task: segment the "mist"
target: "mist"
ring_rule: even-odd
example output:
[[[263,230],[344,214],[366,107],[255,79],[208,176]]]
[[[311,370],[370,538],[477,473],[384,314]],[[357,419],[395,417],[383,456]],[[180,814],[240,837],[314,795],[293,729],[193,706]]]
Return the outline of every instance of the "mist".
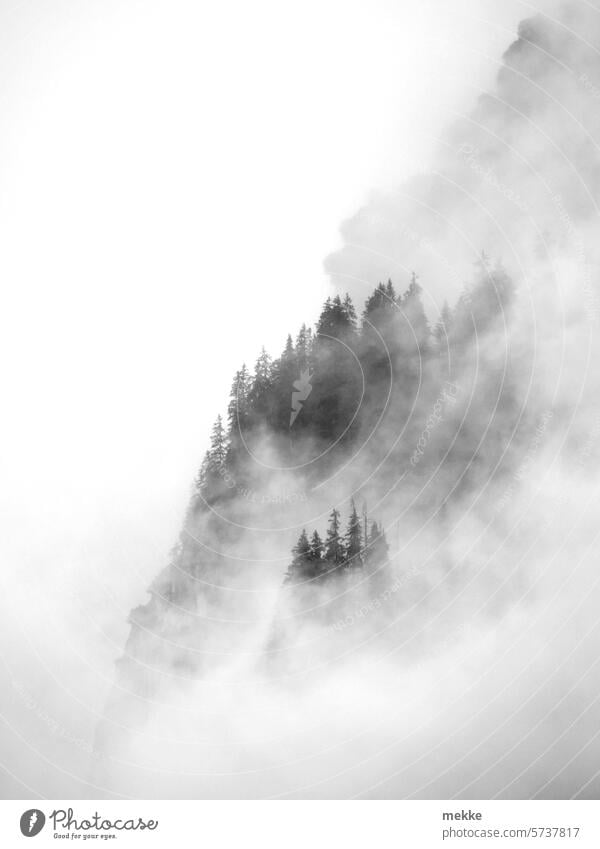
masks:
[[[4,444],[18,448],[7,469],[3,636],[6,707],[5,796],[240,798],[288,797],[465,798],[591,797],[598,795],[596,504],[595,472],[598,460],[597,283],[598,118],[600,15],[592,6],[548,4],[539,17],[517,3],[499,20],[474,21],[456,9],[453,26],[438,3],[431,34],[418,14],[405,20],[383,3],[372,25],[375,35],[387,18],[418,35],[429,48],[410,97],[395,106],[394,95],[413,84],[390,65],[386,86],[355,80],[342,108],[360,103],[321,157],[328,163],[358,121],[364,136],[328,189],[327,219],[305,239],[310,246],[295,271],[289,257],[303,255],[305,221],[316,205],[310,191],[286,224],[257,243],[244,213],[242,259],[231,270],[239,317],[254,309],[253,325],[237,320],[201,346],[211,317],[220,309],[222,284],[186,282],[193,301],[155,297],[136,283],[108,374],[103,346],[62,388],[75,405],[49,391],[23,402],[24,433],[8,432]],[[287,333],[316,320],[323,296],[350,293],[358,311],[381,280],[405,290],[415,271],[431,328],[442,318],[442,303],[480,305],[470,329],[445,333],[447,353],[427,362],[419,345],[405,342],[406,384],[390,373],[368,388],[373,409],[356,426],[353,445],[333,447],[302,419],[318,413],[318,372],[289,452],[265,430],[222,482],[236,493],[233,501],[211,503],[182,527],[184,555],[203,568],[192,575],[194,603],[168,594],[164,569],[181,525],[192,478],[200,463],[211,421],[224,408],[232,373],[261,349],[280,349]],[[389,543],[388,584],[374,595],[365,576],[327,590],[281,584],[301,528],[324,530],[334,504],[346,518],[353,497],[384,525]],[[134,357],[117,389],[94,399],[104,379],[118,372],[142,296],[153,312],[133,338],[150,360]],[[93,318],[102,339],[105,319],[114,338],[118,285]],[[47,368],[70,368],[83,322]],[[458,79],[435,85],[440,55]],[[36,410],[57,437],[39,444]],[[514,286],[514,300],[495,299],[505,275]],[[155,633],[153,599],[169,610]],[[365,105],[371,91],[380,91],[381,113]],[[346,218],[336,250],[332,217]],[[30,369],[12,377],[25,396]],[[185,311],[183,331],[164,334],[164,323],[176,325]],[[364,128],[385,113],[387,122],[374,133]],[[416,318],[403,308],[408,340]],[[90,274],[110,278],[109,261]],[[479,38],[485,61],[467,47]],[[81,463],[95,485],[82,488]],[[353,162],[353,189],[343,189]],[[331,7],[331,26],[345,14]],[[31,331],[46,322],[40,309]],[[88,428],[98,413],[102,428]],[[317,263],[326,254],[324,278]]]

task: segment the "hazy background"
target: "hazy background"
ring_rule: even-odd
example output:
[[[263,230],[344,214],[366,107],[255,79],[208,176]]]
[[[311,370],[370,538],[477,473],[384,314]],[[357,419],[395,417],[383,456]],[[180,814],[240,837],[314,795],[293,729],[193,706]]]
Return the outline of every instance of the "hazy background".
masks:
[[[541,6],[523,3],[435,3],[311,2],[295,8],[285,4],[67,3],[3,5],[0,14],[0,276],[4,295],[0,321],[4,412],[0,425],[2,604],[1,612],[5,795],[96,795],[100,788],[89,787],[89,745],[126,632],[125,617],[163,561],[179,527],[191,478],[202,454],[215,412],[224,407],[231,377],[244,359],[251,364],[263,343],[275,353],[301,320],[313,321],[329,284],[321,260],[341,245],[338,228],[377,188],[384,189],[427,167],[444,125],[471,108],[478,93],[490,86],[519,20]]]

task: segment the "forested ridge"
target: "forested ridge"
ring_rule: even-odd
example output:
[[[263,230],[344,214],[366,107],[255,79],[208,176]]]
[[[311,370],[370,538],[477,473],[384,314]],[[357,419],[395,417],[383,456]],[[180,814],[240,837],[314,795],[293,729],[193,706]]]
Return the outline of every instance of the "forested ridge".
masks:
[[[269,655],[293,644],[299,625],[328,626],[366,598],[387,597],[376,618],[391,617],[408,602],[425,594],[446,555],[422,566],[406,592],[385,593],[414,565],[394,552],[409,535],[411,515],[434,504],[441,523],[451,501],[469,490],[469,480],[480,473],[484,457],[475,451],[467,473],[462,468],[449,492],[439,488],[415,499],[402,523],[393,521],[391,546],[386,525],[392,503],[399,503],[437,464],[454,471],[473,448],[477,416],[467,409],[457,430],[449,434],[450,407],[474,380],[481,382],[481,392],[500,393],[506,413],[494,425],[511,423],[518,411],[511,383],[506,378],[505,353],[492,345],[482,372],[480,346],[486,337],[493,341],[496,328],[511,320],[516,289],[503,267],[481,256],[471,286],[466,286],[454,306],[443,304],[434,323],[428,320],[417,275],[413,273],[401,295],[391,280],[378,284],[367,298],[360,314],[349,296],[328,297],[313,329],[303,324],[294,339],[290,334],[279,357],[273,359],[263,347],[251,372],[244,364],[233,377],[226,416],[217,415],[208,447],[194,483],[182,530],[169,562],[150,587],[150,600],[131,612],[131,632],[120,667],[127,680],[143,693],[151,689],[152,669],[169,669],[195,676],[214,664],[221,652],[228,655],[244,644],[245,618],[254,598],[247,589],[256,574],[279,582],[281,597],[262,647]],[[258,524],[274,518],[283,526],[281,534],[255,532]],[[495,460],[487,447],[486,468]]]
[[[596,32],[588,13],[553,21],[539,15],[520,24],[518,37],[502,56],[496,85],[443,132],[432,162],[400,185],[379,188],[341,225],[339,246],[324,261],[332,292],[319,311],[282,328],[278,346],[265,350],[256,334],[254,355],[233,374],[189,468],[190,492],[181,504],[182,522],[171,553],[159,553],[157,571],[145,597],[145,577],[134,585],[126,641],[98,734],[97,749],[116,759],[125,795],[139,762],[152,785],[169,767],[189,795],[295,796],[472,797],[473,789],[490,797],[570,794],[595,774],[594,753],[584,763],[556,740],[557,721],[587,748],[593,717],[578,710],[590,698],[581,634],[594,634],[593,492],[598,456],[597,380],[592,368],[597,318],[594,227],[600,170],[592,140],[598,123],[593,103],[599,65],[591,43],[584,46],[575,30]],[[205,320],[222,322],[222,350],[226,350],[232,305]],[[277,296],[292,299],[295,293],[283,272]],[[135,576],[153,574],[146,560],[131,565]],[[571,694],[556,715],[556,686]],[[188,356],[197,357],[196,339],[191,338]]]

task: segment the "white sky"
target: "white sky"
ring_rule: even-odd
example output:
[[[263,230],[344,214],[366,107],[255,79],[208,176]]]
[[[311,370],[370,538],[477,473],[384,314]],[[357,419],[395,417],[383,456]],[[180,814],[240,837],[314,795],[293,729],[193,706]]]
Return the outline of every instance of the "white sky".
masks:
[[[8,526],[3,536],[8,573],[33,565],[43,584],[66,562],[92,580],[128,569],[140,574],[140,585],[161,566],[178,528],[187,492],[216,413],[224,407],[232,375],[244,359],[252,364],[263,341],[274,354],[303,320],[313,321],[328,286],[320,263],[337,245],[337,228],[375,188],[397,182],[428,156],[434,137],[455,109],[471,107],[478,88],[488,86],[519,19],[534,10],[530,4],[433,0],[415,3],[360,0],[195,2],[54,0],[0,4],[0,282],[3,292],[0,326],[3,413],[0,428],[1,509]]]

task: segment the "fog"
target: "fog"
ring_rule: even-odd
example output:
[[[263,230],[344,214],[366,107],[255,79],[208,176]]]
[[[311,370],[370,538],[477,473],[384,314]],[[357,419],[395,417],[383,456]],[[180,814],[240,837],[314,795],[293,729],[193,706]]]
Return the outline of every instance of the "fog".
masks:
[[[185,97],[199,92],[190,81],[171,100],[169,84],[210,71],[192,58],[171,66],[166,84],[155,61],[154,40],[165,9],[126,6],[112,37],[107,10],[78,18],[65,3],[60,24],[21,21],[22,38],[50,26],[57,63],[85,37],[117,51],[110,84],[91,59],[84,84],[57,67],[51,100],[50,135],[42,147],[28,125],[27,182],[13,158],[4,169],[9,246],[6,270],[13,310],[5,340],[12,422],[5,424],[3,614],[4,794],[73,797],[594,797],[597,793],[597,496],[594,478],[598,459],[597,278],[598,125],[600,13],[588,4],[545,5],[546,18],[515,27],[536,9],[517,3],[500,13],[483,4],[478,17],[434,3],[418,12],[392,4],[339,6],[331,3],[315,35],[316,9],[310,8],[301,32],[318,54],[307,83],[303,48],[287,59],[280,91],[264,91],[245,116],[238,71],[255,54],[236,33],[225,83],[209,93],[208,115],[232,114],[223,134],[203,147],[202,174],[192,151],[206,131]],[[351,292],[358,310],[380,279],[405,288],[416,270],[428,319],[437,322],[444,299],[454,306],[484,250],[492,260],[483,267],[494,283],[498,260],[516,285],[515,303],[469,339],[450,376],[457,391],[412,471],[408,463],[443,384],[446,361],[424,368],[416,394],[398,392],[371,440],[365,431],[357,452],[322,470],[317,486],[305,469],[286,470],[267,436],[257,445],[254,498],[240,492],[232,514],[212,509],[191,534],[211,554],[203,605],[192,615],[173,604],[164,639],[133,649],[142,663],[160,656],[160,686],[145,692],[121,666],[130,611],[147,602],[146,588],[168,561],[212,419],[225,405],[232,372],[266,345],[276,352],[303,321],[313,322],[326,292]],[[351,495],[364,496],[389,535],[393,597],[403,605],[382,617],[360,588],[347,592],[344,625],[299,615],[291,592],[280,589],[291,547],[303,525],[323,531],[334,502],[346,512]],[[265,5],[265,15],[281,39],[253,69],[252,85],[267,87],[290,39],[287,20]],[[78,186],[90,170],[86,147],[97,128],[93,112],[125,79],[129,87],[102,116],[109,159]],[[196,678],[180,667],[182,644],[201,655],[205,673]],[[64,129],[78,85],[83,113],[70,126],[73,149],[63,150]],[[153,130],[154,97],[163,105],[163,122],[156,141],[137,159]],[[171,17],[164,38],[172,59],[184,34]],[[398,31],[422,49],[388,58]],[[318,455],[323,446],[309,438],[294,447],[301,457]],[[257,134],[238,139],[237,124],[251,116]],[[279,626],[290,648],[273,651],[272,634]],[[316,610],[328,602],[317,592],[300,603]],[[132,49],[132,28],[146,27],[141,48]],[[25,93],[7,89],[13,108]],[[141,54],[141,74],[128,68]],[[337,249],[335,226],[345,219]],[[231,147],[217,157],[224,135]]]

